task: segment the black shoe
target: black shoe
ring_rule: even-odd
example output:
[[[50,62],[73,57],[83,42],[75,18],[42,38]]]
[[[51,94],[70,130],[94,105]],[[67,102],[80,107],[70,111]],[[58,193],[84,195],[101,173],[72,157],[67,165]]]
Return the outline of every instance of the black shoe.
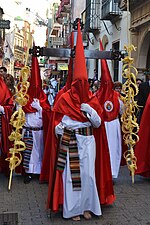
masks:
[[[30,174],[26,174],[24,178],[24,183],[26,184],[30,183],[30,182],[32,179],[32,175]]]

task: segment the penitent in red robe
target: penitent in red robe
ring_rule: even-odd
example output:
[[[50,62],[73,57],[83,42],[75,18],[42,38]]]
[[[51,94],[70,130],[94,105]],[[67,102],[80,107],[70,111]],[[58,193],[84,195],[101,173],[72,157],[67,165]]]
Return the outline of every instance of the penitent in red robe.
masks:
[[[9,169],[8,164],[5,160],[8,156],[10,145],[11,144],[8,138],[8,137],[11,133],[11,125],[9,124],[10,120],[13,110],[14,105],[13,104],[13,98],[11,93],[5,83],[3,79],[0,76],[0,105],[4,107],[4,110],[5,114],[2,114],[1,118],[2,122],[2,127],[0,139],[0,147],[1,151],[0,156],[0,171],[7,175],[9,174]]]
[[[102,111],[101,107],[96,97],[92,95],[92,94],[89,90],[89,86],[87,76],[86,68],[85,59],[83,55],[83,46],[79,45],[78,40],[81,44],[82,41],[81,34],[78,30],[77,44],[76,47],[76,53],[74,65],[73,77],[73,81],[69,90],[62,94],[54,106],[53,110],[53,118],[51,118],[51,126],[50,130],[51,140],[52,144],[49,147],[49,157],[50,161],[49,166],[49,182],[47,204],[47,208],[49,208],[53,211],[59,211],[59,205],[63,205],[63,193],[62,176],[56,168],[57,158],[57,143],[59,143],[55,135],[55,127],[61,120],[64,114],[68,116],[75,121],[79,121],[84,122],[88,121],[86,117],[83,114],[80,109],[82,103],[86,103],[96,110],[98,114],[101,118]],[[97,163],[96,161],[97,178],[96,176],[98,188],[100,200],[101,204],[108,204],[113,202],[115,198],[113,190],[110,163],[108,151],[108,146],[104,142],[108,140],[101,134],[101,139],[103,142],[103,136],[104,138],[103,146],[101,142],[102,148],[97,148],[99,154],[96,153]],[[100,139],[99,134],[97,139]],[[111,187],[107,187],[108,184]],[[79,25],[78,28],[79,31]]]
[[[150,114],[150,94],[149,94],[144,111],[142,115],[140,126],[140,129],[138,134],[139,136],[139,143],[138,141],[135,147],[135,155],[137,159],[137,169],[135,173],[135,174],[150,178],[150,122],[149,118]]]

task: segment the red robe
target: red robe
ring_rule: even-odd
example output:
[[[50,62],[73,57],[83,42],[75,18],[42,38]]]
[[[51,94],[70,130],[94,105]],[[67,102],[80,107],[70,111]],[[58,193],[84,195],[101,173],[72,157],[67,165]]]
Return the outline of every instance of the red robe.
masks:
[[[98,192],[101,204],[111,204],[115,201],[116,197],[115,198],[113,186],[111,169],[110,162],[110,158],[108,145],[104,121],[102,121],[101,125],[98,129],[94,129],[94,134],[96,142],[96,162],[95,166],[96,180]]]
[[[54,169],[54,165],[55,160],[54,160],[56,156],[57,143],[58,141],[55,134],[55,126],[60,122],[62,117],[61,116],[59,120],[59,115],[57,120],[55,113],[52,110],[51,115],[49,122],[47,121],[48,126],[47,137],[45,141],[44,153],[43,158],[41,172],[40,177],[40,181],[41,183],[50,181],[49,180],[50,172],[50,170],[53,174]],[[51,160],[51,164],[50,162]]]
[[[138,141],[135,147],[135,155],[137,159],[137,169],[135,173],[135,174],[140,175],[144,177],[149,177],[150,179],[150,122],[149,118],[150,114],[150,93],[146,102],[146,105],[143,112],[140,125],[139,134],[138,132],[139,138],[139,143]]]
[[[10,146],[11,148],[11,143],[8,138],[8,137],[11,133],[11,129],[12,129],[11,125],[9,124],[11,116],[13,112],[13,107],[14,107],[12,94],[11,93],[5,83],[1,77],[0,78],[0,92],[1,90],[0,97],[0,105],[4,107],[5,114],[2,114],[1,118],[2,120],[2,131],[0,141],[1,152],[2,150],[0,157],[0,171],[4,172],[7,176],[9,173],[9,163],[4,160],[8,157],[9,151]]]

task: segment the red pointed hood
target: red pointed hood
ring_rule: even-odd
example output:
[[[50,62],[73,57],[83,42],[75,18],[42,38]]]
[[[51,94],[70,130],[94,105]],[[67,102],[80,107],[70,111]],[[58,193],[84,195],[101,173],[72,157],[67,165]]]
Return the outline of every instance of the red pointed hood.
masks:
[[[71,88],[72,79],[73,75],[73,58],[70,58],[69,63],[68,69],[68,73],[67,80],[65,85],[57,94],[54,101],[54,106],[55,104],[61,95],[67,91]],[[71,41],[71,49],[73,48],[74,44],[74,32],[72,32],[71,35],[70,40],[71,38],[70,43]]]
[[[81,103],[87,102],[89,98],[89,85],[87,71],[86,66],[86,62],[84,54],[84,49],[83,45],[82,36],[80,28],[80,24],[78,21],[78,29],[76,47],[75,52],[74,69],[73,81],[71,89],[71,93],[73,98],[78,98],[78,101]]]
[[[56,103],[53,109],[53,111],[61,113],[64,115],[68,115],[70,117],[74,120],[81,121],[87,121],[87,119],[83,114],[80,109],[82,103],[87,103],[97,111],[99,115],[101,114],[102,110],[95,96],[93,96],[91,91],[89,89],[89,85],[86,67],[86,63],[84,53],[81,30],[80,29],[80,24],[78,21],[78,28],[77,39],[75,55],[74,66],[73,81],[70,90],[63,94]]]
[[[33,98],[35,98],[39,99],[41,107],[47,110],[50,110],[50,106],[48,102],[47,97],[42,88],[42,82],[40,74],[40,70],[37,57],[33,56],[32,57],[32,63],[31,72],[30,85],[27,93],[29,96],[29,100],[26,106],[23,107],[24,111],[27,113],[37,112],[36,111],[36,109],[33,109],[31,105]]]
[[[67,80],[65,85],[65,89],[66,91],[70,89],[71,87],[72,80],[73,66],[73,60],[74,59],[70,58],[68,69],[68,73]]]
[[[30,86],[28,90],[28,95],[29,93],[30,97],[34,98],[38,98],[38,99],[40,98],[40,94],[42,90],[42,82],[40,74],[40,70],[37,57],[33,56],[32,57],[32,62],[31,73]]]
[[[103,108],[103,113],[104,121],[110,121],[114,119],[118,116],[119,110],[119,106],[118,93],[116,93],[113,89],[113,82],[110,73],[107,63],[108,62],[104,59],[101,59],[101,82],[99,90],[96,93],[97,99],[98,97],[99,102]],[[103,50],[102,42],[100,40],[100,50]]]
[[[71,87],[72,80],[73,78],[72,79],[73,69],[73,58],[70,58],[69,62],[68,73],[67,79],[65,87],[65,91],[69,90]],[[74,32],[72,32],[71,35],[70,39],[72,40],[70,40],[71,44],[71,50],[74,46]]]
[[[101,59],[101,86],[105,85],[104,86],[108,85],[107,86],[107,91],[111,91],[109,90],[113,89],[113,84],[112,77],[111,77],[107,62],[105,59]],[[104,50],[102,44],[101,40],[100,42],[100,50],[102,51]]]
[[[78,80],[87,80],[88,78],[86,66],[86,63],[84,53],[84,49],[83,45],[82,36],[80,28],[80,24],[78,21],[78,28],[77,39],[75,53],[74,68],[74,72],[73,81],[80,79]]]

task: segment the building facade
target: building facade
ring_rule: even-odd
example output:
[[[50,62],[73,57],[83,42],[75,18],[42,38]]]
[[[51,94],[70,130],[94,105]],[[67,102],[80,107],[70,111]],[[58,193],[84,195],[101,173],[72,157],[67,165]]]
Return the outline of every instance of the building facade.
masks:
[[[133,55],[135,61],[135,65],[138,70],[139,74],[137,75],[140,77],[144,80],[146,79],[145,74],[149,69],[150,71],[150,0],[144,0],[146,1],[139,0],[137,5],[135,1],[131,1],[130,7],[131,17],[131,24],[130,28],[131,32],[131,40],[134,46],[138,47],[137,48],[136,52]]]

